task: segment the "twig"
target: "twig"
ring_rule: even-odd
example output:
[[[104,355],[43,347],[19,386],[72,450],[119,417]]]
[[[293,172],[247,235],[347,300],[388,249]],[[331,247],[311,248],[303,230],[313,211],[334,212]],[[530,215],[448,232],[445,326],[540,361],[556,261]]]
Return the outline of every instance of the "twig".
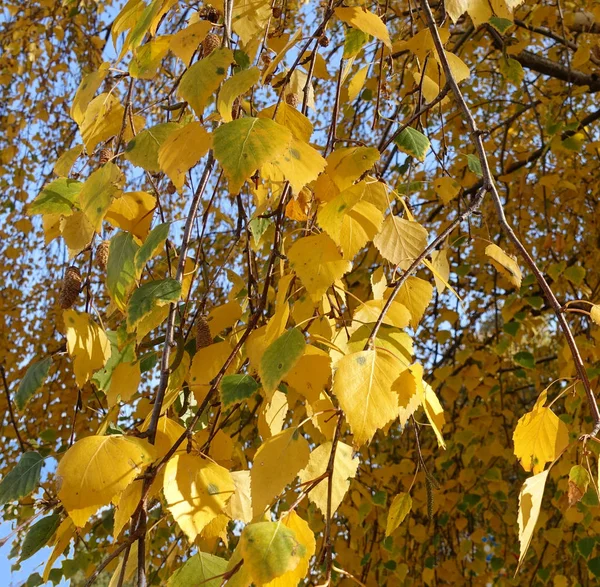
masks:
[[[169,361],[172,347],[174,342],[175,318],[177,303],[173,301],[170,305],[166,329],[165,340],[161,362],[161,373],[159,385],[156,395],[151,418],[147,433],[150,443],[154,444],[156,432],[169,379],[170,371]],[[209,156],[200,182],[194,195],[184,230],[176,276],[176,280],[181,283],[183,278],[187,253],[196,215],[203,195],[209,180],[214,163],[212,151]]]
[[[26,452],[26,448],[23,441],[17,426],[13,411],[9,388],[6,377],[5,369],[4,366],[0,366],[0,370],[2,375],[3,384],[7,400],[7,404],[8,408],[9,416],[18,441],[20,447],[22,452],[24,453]]]
[[[420,0],[432,38],[448,83],[463,114],[476,148],[483,175],[483,190],[490,193],[495,207],[500,225],[534,275],[548,303],[554,311],[559,325],[565,337],[575,364],[576,370],[584,388],[594,424],[591,436],[595,436],[600,430],[600,411],[584,366],[582,358],[561,306],[545,278],[529,252],[517,236],[506,217],[501,199],[496,187],[481,137],[483,133],[478,127],[451,70],[428,0]]]

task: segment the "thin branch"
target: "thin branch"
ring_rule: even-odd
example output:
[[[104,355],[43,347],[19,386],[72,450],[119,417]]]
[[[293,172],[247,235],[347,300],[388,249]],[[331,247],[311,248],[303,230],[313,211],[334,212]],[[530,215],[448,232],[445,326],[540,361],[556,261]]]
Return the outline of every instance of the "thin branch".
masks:
[[[22,452],[24,453],[26,452],[26,448],[19,431],[17,425],[12,407],[12,405],[9,388],[6,377],[5,368],[0,365],[0,370],[2,377],[4,389],[6,394],[9,417]]]
[[[496,186],[489,164],[482,139],[483,132],[478,128],[468,105],[454,77],[445,52],[428,0],[421,0],[421,5],[423,9],[427,23],[432,36],[438,57],[456,100],[462,111],[473,141],[475,145],[482,170],[484,190],[490,193],[495,207],[500,225],[534,275],[548,303],[554,311],[559,325],[565,337],[575,364],[576,370],[584,388],[594,424],[591,436],[595,436],[600,430],[600,411],[595,397],[580,353],[561,306],[545,278],[529,252],[517,236],[506,217],[501,199]]]

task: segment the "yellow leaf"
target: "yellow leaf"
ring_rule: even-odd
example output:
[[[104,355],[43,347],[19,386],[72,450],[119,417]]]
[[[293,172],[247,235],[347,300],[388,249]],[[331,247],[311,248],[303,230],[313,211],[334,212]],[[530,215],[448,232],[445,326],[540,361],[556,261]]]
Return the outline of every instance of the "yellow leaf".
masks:
[[[435,191],[445,205],[446,205],[456,197],[460,191],[460,184],[450,177],[445,176],[435,179],[433,185]]]
[[[91,436],[81,439],[71,446],[60,460],[56,473],[59,487],[58,496],[76,526],[82,527],[99,508],[107,505],[121,494],[125,489],[155,458],[154,448],[146,441],[138,438],[113,435],[109,436]]]
[[[396,297],[396,301],[404,305],[410,313],[411,317],[410,323],[414,330],[416,329],[424,314],[427,307],[431,301],[433,293],[433,287],[429,282],[410,275],[401,287]],[[399,324],[394,325],[401,327]]]
[[[291,370],[286,374],[285,379],[288,385],[305,397],[311,403],[318,400],[321,393],[327,386],[331,377],[332,372],[331,367],[331,361],[329,354],[315,346],[307,345],[303,354]]]
[[[95,323],[90,315],[85,313],[78,313],[73,310],[64,310],[63,318],[66,329],[67,349],[74,363],[74,371],[77,384],[80,388],[89,380],[94,372],[104,367],[110,357],[111,351],[110,342],[102,328]]]
[[[133,481],[123,492],[120,497],[114,513],[113,532],[113,538],[117,540],[122,531],[139,505],[142,495],[142,491],[144,482],[141,478]]]
[[[358,178],[365,172],[372,168],[381,155],[377,149],[369,147],[349,147],[336,149],[327,158],[327,166],[324,173],[318,178],[315,188],[315,193],[320,200],[325,202],[330,200],[338,193],[351,187]],[[329,185],[333,182],[333,186]]]
[[[200,404],[210,389],[211,382],[218,373],[231,353],[232,349],[228,341],[221,341],[200,349],[194,355],[188,377],[188,383],[198,403]],[[228,373],[235,369],[235,360],[227,372]]]
[[[235,491],[227,505],[226,512],[233,520],[238,520],[246,524],[251,522],[253,518],[251,491],[251,471],[243,470],[245,471],[235,471],[231,472],[231,477],[235,486]]]
[[[170,50],[188,66],[195,51],[199,48],[201,43],[211,29],[213,25],[210,21],[205,20],[201,20],[186,27],[170,37]]]
[[[208,103],[210,98],[220,85],[227,75],[228,69],[233,61],[233,52],[228,48],[222,48],[214,51],[208,56],[193,64],[185,73],[181,79],[178,89],[179,95],[188,102],[198,116],[202,116],[205,107]]]
[[[200,122],[191,122],[171,133],[159,148],[158,159],[160,167],[169,177],[179,191],[183,187],[187,173],[208,151],[212,144],[212,137],[204,128]]]
[[[136,393],[141,379],[140,366],[139,362],[133,363],[119,363],[114,370],[112,374],[110,386],[107,392],[107,403],[109,408],[117,404],[118,401],[125,402],[129,401]]]
[[[279,124],[289,129],[293,136],[298,139],[305,142],[309,142],[311,136],[313,131],[313,125],[307,117],[295,108],[282,101],[276,111],[274,120]],[[275,111],[275,105],[265,109],[258,114],[259,118],[272,118]]]
[[[206,525],[219,515],[225,512],[226,504],[235,491],[235,485],[228,470],[197,455],[184,453],[174,455],[168,462],[165,468],[163,489],[168,508],[174,519],[190,541],[194,541],[196,537]]]
[[[123,194],[119,197],[115,198],[107,212],[105,219],[114,226],[129,232],[139,240],[144,240],[149,232],[152,221],[154,209],[156,208],[156,198],[147,192],[129,192]]]
[[[335,513],[342,502],[349,488],[351,479],[355,477],[359,463],[359,457],[353,458],[353,452],[352,447],[342,442],[337,443],[332,480],[331,513]],[[308,464],[299,474],[300,481],[304,484],[319,478],[326,472],[331,453],[332,442],[328,441],[318,446],[311,452]],[[323,515],[327,514],[328,489],[329,479],[325,478],[315,487],[311,491],[308,495],[309,500],[317,506]]]
[[[95,233],[94,228],[83,211],[78,211],[67,217],[62,217],[59,222],[60,234],[64,239],[69,251],[69,258],[73,257],[89,245]]]
[[[412,499],[409,493],[399,493],[394,498],[390,507],[388,514],[386,528],[386,536],[390,536],[399,526],[410,512],[412,507]]]
[[[61,523],[55,534],[54,538],[53,549],[46,563],[43,574],[43,582],[49,582],[49,575],[54,563],[64,552],[71,540],[76,535],[76,528],[70,517],[66,517]]]
[[[373,323],[377,321],[380,316],[386,301],[382,299],[380,300],[370,300],[360,305],[353,315],[353,319],[362,324]],[[411,314],[408,308],[401,303],[394,301],[390,306],[383,319],[382,323],[399,328],[404,328],[408,326],[411,319]]]
[[[347,8],[335,8],[335,14],[340,20],[351,26],[375,37],[382,41],[387,47],[391,49],[391,42],[389,32],[386,25],[379,16],[361,7],[351,7]]]
[[[308,443],[296,428],[288,428],[264,442],[259,448],[255,455],[251,472],[251,484],[253,511],[256,516],[262,513],[271,503],[297,475],[300,470],[305,467],[308,461],[310,451]]]
[[[549,469],[530,477],[526,480],[521,489],[519,497],[519,510],[518,515],[520,554],[517,572],[523,562],[531,541],[535,527],[540,511],[545,485],[549,471]]]
[[[269,119],[245,117],[222,125],[213,133],[214,154],[224,170],[229,180],[229,187],[232,192],[237,193],[247,179],[258,169],[281,154],[290,143],[292,136],[290,131],[286,128]]]
[[[257,424],[259,432],[263,439],[267,439],[281,432],[288,410],[287,395],[279,391],[275,391],[269,403],[263,406],[260,411]]]
[[[409,367],[415,378],[418,392],[427,417],[434,431],[438,441],[438,445],[445,449],[446,445],[442,435],[442,428],[445,423],[445,419],[442,406],[437,396],[431,387],[423,378],[423,367],[418,363]]]
[[[232,300],[214,308],[210,311],[207,317],[207,321],[209,325],[211,335],[213,338],[219,335],[224,330],[233,326],[242,317],[242,309],[240,305],[237,301]]]
[[[537,473],[543,470],[547,462],[553,462],[569,444],[569,433],[567,425],[549,408],[544,407],[547,397],[547,393],[545,389],[540,395],[533,409],[519,419],[513,435],[514,447],[514,454],[520,461],[525,470]]]
[[[318,223],[331,237],[337,245],[341,247],[345,259],[352,259],[368,242],[374,238],[381,228],[383,220],[383,212],[374,205],[362,198],[366,194],[361,190],[357,190],[353,187],[341,193],[326,204],[318,213]]]
[[[155,75],[170,47],[170,35],[165,35],[151,40],[134,49],[128,69],[132,78],[137,79],[152,79]]]
[[[229,122],[233,120],[232,115],[232,109],[235,99],[249,91],[260,79],[260,71],[256,66],[248,69],[240,71],[227,80],[220,89],[217,101],[217,108],[224,122]]]
[[[344,260],[339,252],[335,243],[330,237],[325,234],[304,237],[296,241],[289,250],[288,257],[291,267],[313,298],[320,298],[335,281],[340,278],[351,269],[351,262]]]
[[[85,116],[86,109],[109,72],[110,63],[104,61],[97,70],[84,76],[74,96],[70,111],[71,118],[80,126]]]
[[[249,43],[253,38],[262,37],[263,33],[272,14],[270,0],[241,0],[234,3],[232,13],[232,26],[233,30],[240,38],[244,44]]]
[[[390,215],[385,220],[381,232],[372,240],[383,257],[395,265],[399,265],[404,270],[408,269],[415,259],[420,255],[427,245],[427,238],[428,234],[426,229],[416,222]]]
[[[422,399],[421,395],[418,391],[417,383],[414,373],[409,369],[405,369],[394,382],[392,388],[398,395],[399,408],[398,413],[401,426],[404,427],[409,419],[417,410],[422,404]]]
[[[368,350],[347,355],[338,362],[333,385],[333,392],[337,398],[353,433],[355,446],[359,447],[371,440],[376,431],[395,419],[398,413],[398,396],[392,389],[392,385],[403,369],[399,361],[383,351]]]
[[[280,522],[265,522],[251,523],[245,527],[240,538],[239,545],[245,568],[249,573],[254,585],[263,586],[275,579],[279,578],[296,569],[305,553],[305,548],[297,540],[293,531]]]
[[[314,534],[307,522],[300,517],[295,511],[291,511],[279,520],[282,525],[292,530],[299,545],[303,547],[303,551],[300,555],[300,560],[295,569],[289,571],[267,583],[263,587],[296,587],[300,582],[308,573],[310,560],[315,553],[316,545]]]
[[[348,101],[351,102],[356,98],[362,89],[364,85],[369,69],[369,64],[360,69],[354,76],[350,82],[348,88]]]
[[[593,305],[591,308],[590,312],[590,316],[592,320],[595,324],[600,324],[600,305]]]
[[[445,51],[445,55],[447,59],[449,67],[456,82],[459,83],[464,80],[470,78],[470,70],[468,66],[463,62],[461,58],[451,52]],[[438,55],[436,51],[434,54],[437,60],[438,59]]]
[[[500,272],[504,274],[515,287],[520,288],[522,280],[522,273],[520,268],[515,259],[504,252],[501,248],[494,244],[491,244],[486,247],[485,252],[491,259],[496,262],[494,265]]]
[[[92,100],[88,106],[83,120],[79,125],[81,135],[87,152],[91,153],[98,143],[108,140],[111,137],[120,133],[123,123],[125,111],[124,107],[115,95],[108,93],[103,93]],[[137,133],[144,125],[144,118],[136,114],[133,118],[133,123]],[[132,137],[132,132],[128,123],[124,133],[124,140],[127,141]]]
[[[441,294],[445,289],[449,279],[450,272],[450,268],[447,257],[447,249],[442,249],[431,252],[431,260],[434,273],[434,278],[437,290]]]
[[[323,171],[326,165],[325,159],[313,148],[305,142],[292,136],[290,141],[283,151],[267,163],[266,167],[272,166],[278,169],[290,183],[294,193],[300,192],[304,186],[316,179],[319,174]]]

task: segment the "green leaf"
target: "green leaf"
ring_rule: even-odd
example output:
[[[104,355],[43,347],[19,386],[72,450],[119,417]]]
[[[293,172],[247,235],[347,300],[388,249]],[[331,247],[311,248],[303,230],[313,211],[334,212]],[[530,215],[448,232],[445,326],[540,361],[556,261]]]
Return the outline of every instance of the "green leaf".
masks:
[[[109,330],[106,334],[111,344],[111,355],[104,368],[94,373],[92,380],[100,390],[106,392],[110,387],[113,372],[120,363],[129,363],[135,361],[136,357],[135,352],[135,343],[133,342],[119,348],[117,332]]]
[[[256,380],[250,376],[245,374],[234,374],[223,377],[221,384],[221,400],[224,407],[237,403],[252,396],[260,387]]]
[[[503,34],[509,28],[515,24],[510,20],[494,16],[487,21],[497,30]]]
[[[59,178],[46,185],[32,203],[28,206],[28,213],[32,215],[37,214],[59,213],[66,214],[70,214],[77,199],[83,185],[81,182],[65,178]]]
[[[97,230],[100,228],[103,219],[117,191],[117,185],[122,181],[123,176],[119,168],[112,163],[107,163],[99,169],[93,172],[88,178],[83,185],[79,196],[79,200],[82,210],[92,226]]]
[[[127,310],[127,323],[129,328],[133,328],[157,306],[177,301],[181,295],[181,285],[176,279],[166,278],[168,279],[154,281],[144,284],[136,289],[130,298]]]
[[[576,544],[577,549],[584,558],[588,558],[591,554],[594,548],[596,541],[596,539],[592,537],[585,537],[578,541]]]
[[[61,519],[60,514],[53,514],[40,520],[31,526],[23,542],[20,561],[24,561],[32,556],[48,543],[60,525]]]
[[[117,307],[121,310],[125,310],[128,297],[135,284],[136,275],[134,263],[139,247],[134,240],[133,235],[127,232],[120,232],[110,240],[110,244],[108,261],[106,273],[106,285],[110,295]]]
[[[518,86],[522,83],[525,74],[522,65],[516,60],[512,58],[507,58],[500,60],[499,68],[503,76],[510,81]]]
[[[597,577],[600,577],[600,556],[589,560],[588,563],[588,568],[593,575]]]
[[[513,359],[516,363],[526,368],[531,369],[535,369],[535,358],[530,352],[522,351],[514,354]]]
[[[277,389],[277,387],[281,381],[292,368],[304,352],[306,344],[304,336],[298,328],[293,328],[286,331],[267,348],[261,360],[259,371],[263,386],[266,392],[270,394]]]
[[[401,151],[416,158],[423,163],[426,154],[430,146],[430,141],[423,133],[411,127],[407,127],[398,135],[394,138],[394,142]]]
[[[198,116],[201,116],[212,95],[216,92],[219,86],[226,76],[230,65],[234,62],[233,52],[227,48],[222,48],[214,51],[208,56],[198,61],[189,68],[181,79],[178,90],[181,97],[188,102]]]
[[[158,157],[158,153],[161,146],[171,133],[181,127],[175,123],[162,123],[141,132],[133,139],[128,144],[125,150],[125,159],[149,172],[160,172],[160,167]]]
[[[22,411],[28,401],[42,386],[47,378],[52,361],[52,357],[48,357],[40,361],[30,364],[23,378],[20,383],[15,396],[15,402],[19,410]]]
[[[219,587],[223,581],[222,575],[226,572],[228,561],[222,558],[202,552],[198,552],[187,560],[183,566],[176,570],[174,574],[170,576],[167,582],[167,587],[187,587],[200,584],[204,587]]]
[[[479,159],[476,155],[468,154],[466,156],[468,169],[478,177],[482,177],[483,174],[481,164]]]
[[[297,541],[295,534],[291,529],[278,522],[260,522],[251,524],[245,527],[240,539],[241,554],[253,580],[257,585],[263,585],[291,570],[295,569],[306,550],[304,546]]]
[[[39,481],[42,465],[44,460],[40,454],[36,452],[28,452],[23,454],[15,467],[4,477],[0,483],[0,506],[16,500],[29,494],[35,489]]]
[[[156,226],[148,235],[146,239],[135,255],[135,262],[136,278],[140,276],[147,262],[156,255],[163,246],[168,236],[170,227],[170,223],[165,223]]]
[[[582,284],[586,274],[586,269],[578,265],[572,265],[566,269],[563,273],[564,277],[579,287]]]
[[[253,219],[249,222],[249,227],[252,234],[255,245],[259,245],[261,239],[264,234],[272,223],[271,219],[258,217]]]
[[[213,134],[213,147],[215,157],[222,166],[229,181],[230,192],[237,193],[244,183],[258,168],[274,159],[284,151],[291,141],[292,135],[288,129],[270,119],[246,117],[221,125]]]
[[[365,44],[369,41],[370,35],[358,29],[352,28],[348,28],[345,35],[343,55],[343,59],[348,59],[356,56],[361,51]]]

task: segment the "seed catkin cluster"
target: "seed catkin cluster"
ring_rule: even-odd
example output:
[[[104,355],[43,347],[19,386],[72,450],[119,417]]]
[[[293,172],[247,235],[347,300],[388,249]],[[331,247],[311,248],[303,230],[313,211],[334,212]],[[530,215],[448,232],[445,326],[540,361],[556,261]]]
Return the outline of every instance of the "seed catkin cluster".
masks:
[[[111,160],[113,156],[113,152],[112,149],[108,148],[104,148],[100,150],[99,157],[99,161],[100,165],[104,165],[105,164]]]
[[[67,268],[64,278],[61,291],[59,297],[59,304],[62,309],[69,309],[75,304],[81,290],[82,278],[78,268],[75,266],[71,266]]]
[[[97,266],[101,271],[105,271],[107,267],[108,260],[109,254],[110,241],[104,239],[97,247],[95,257],[95,261]]]
[[[197,321],[196,328],[196,350],[210,346],[213,342],[208,323],[204,317],[200,317]]]
[[[211,54],[215,50],[221,46],[221,38],[216,34],[211,32],[207,34],[207,35],[202,42],[203,56],[205,57]]]
[[[287,94],[285,99],[287,104],[295,108],[298,106],[299,102],[297,95],[294,93],[290,93],[288,94]]]

